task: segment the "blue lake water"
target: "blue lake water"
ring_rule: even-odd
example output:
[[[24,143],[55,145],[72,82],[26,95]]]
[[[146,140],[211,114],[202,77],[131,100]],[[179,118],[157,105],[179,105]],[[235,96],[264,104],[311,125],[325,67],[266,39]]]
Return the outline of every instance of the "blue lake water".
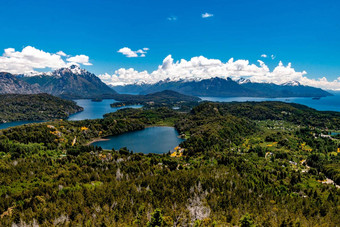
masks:
[[[3,129],[10,128],[8,127],[13,127],[17,126],[22,125],[33,123],[38,123],[43,121],[15,121],[17,122],[12,122],[0,124],[0,130]]]
[[[308,106],[317,110],[324,111],[336,111],[340,112],[340,94],[335,92],[334,96],[323,97],[318,100],[315,100],[311,98],[291,97],[293,98],[265,98],[243,97],[199,97],[203,100],[218,102],[239,102],[254,101],[258,102],[265,101],[280,101],[290,103],[296,103]]]
[[[139,105],[120,107],[116,107],[112,108],[109,104],[116,102],[115,100],[111,99],[104,99],[100,102],[93,102],[92,100],[88,99],[80,99],[78,100],[74,100],[78,105],[84,108],[84,111],[75,114],[69,115],[71,116],[67,119],[75,121],[75,120],[96,119],[103,118],[103,115],[108,113],[115,112],[120,109],[127,108],[138,108],[143,107]],[[12,122],[1,124],[0,125],[0,130],[3,129],[16,126],[32,123],[38,123],[43,121],[18,121],[16,122]]]
[[[340,112],[340,93],[335,93],[334,96],[324,97],[318,100],[315,100],[311,98],[303,98],[299,97],[287,98],[265,98],[243,97],[201,97],[202,100],[205,100],[217,102],[236,102],[255,101],[259,102],[264,101],[281,101],[291,103],[297,103],[302,104],[308,106],[317,110],[326,111],[336,111]],[[94,119],[103,118],[103,115],[107,113],[114,112],[120,109],[129,107],[132,108],[139,108],[142,106],[130,106],[110,108],[110,104],[116,102],[115,100],[111,99],[105,99],[100,102],[94,102],[89,99],[80,99],[78,100],[74,100],[78,105],[83,107],[84,111],[71,115],[68,120],[75,120]],[[0,129],[22,125],[24,124],[42,122],[40,121],[19,121],[17,122],[12,122],[8,123],[0,124]]]
[[[113,148],[117,150],[123,147],[126,147],[136,153],[151,153],[162,154],[174,149],[177,146],[184,140],[178,137],[179,135],[175,128],[171,127],[152,127],[137,131],[130,132],[115,136],[106,137],[107,141],[99,141],[92,144],[94,146],[100,146],[104,149],[108,149],[110,150]]]
[[[67,119],[70,120],[77,120],[92,119],[96,119],[103,118],[103,115],[108,113],[115,112],[120,109],[127,108],[138,108],[143,107],[139,105],[120,107],[115,107],[113,108],[109,105],[116,102],[118,102],[113,99],[104,99],[100,102],[95,102],[89,99],[80,99],[78,100],[74,100],[77,104],[78,105],[84,108],[84,111],[75,114],[69,115],[71,116]]]

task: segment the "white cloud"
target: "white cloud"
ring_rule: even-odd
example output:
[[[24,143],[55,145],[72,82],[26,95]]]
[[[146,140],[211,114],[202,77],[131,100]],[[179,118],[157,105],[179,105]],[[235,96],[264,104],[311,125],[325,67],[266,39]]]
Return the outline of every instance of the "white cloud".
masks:
[[[176,21],[177,19],[177,17],[175,16],[171,16],[167,18],[167,20],[172,21]]]
[[[150,73],[143,71],[139,72],[132,68],[128,69],[123,68],[116,70],[113,75],[106,74],[98,76],[106,83],[116,85],[148,83],[152,84],[162,80],[169,79],[173,81],[184,80],[201,80],[216,77],[225,78],[229,77],[236,80],[242,77],[247,78],[254,82],[260,82],[280,84],[291,81],[297,81],[304,85],[307,85],[327,89],[340,90],[340,76],[337,80],[329,81],[324,77],[319,79],[311,79],[306,76],[307,72],[303,71],[299,72],[293,69],[290,62],[286,66],[281,62],[271,71],[267,65],[262,61],[258,60],[257,64],[250,64],[248,60],[235,60],[232,58],[227,62],[223,62],[217,59],[208,59],[202,56],[192,58],[188,61],[183,59],[179,61],[175,62],[171,55],[168,55],[163,61],[162,65],[159,65],[157,70]]]
[[[273,60],[277,57],[276,56],[272,54],[271,57],[272,61]]]
[[[209,13],[205,13],[201,15],[202,17],[203,18],[207,18],[215,16],[214,15]]]
[[[33,74],[38,73],[35,69],[56,69],[69,66],[69,64],[64,61],[61,54],[65,54],[64,52],[60,51],[56,54],[43,51],[31,46],[27,46],[22,49],[22,51],[17,51],[13,48],[9,48],[5,49],[3,54],[0,58],[0,71],[7,72],[14,74]],[[82,60],[76,62],[84,65],[88,65],[92,64],[88,62],[88,57],[84,55],[76,55],[78,56],[82,56]],[[87,57],[87,61],[83,60]]]
[[[85,65],[89,66],[87,65],[92,65],[89,61],[89,57],[85,55],[75,55],[77,56],[67,58],[66,60],[72,64],[81,64]]]
[[[63,51],[59,51],[55,54],[62,56],[65,56],[63,57],[67,56]]]
[[[263,58],[267,58],[267,55],[266,54],[262,54],[261,57]]]
[[[121,53],[127,57],[138,57],[137,53],[136,52],[131,50],[130,48],[126,47],[120,49],[116,52]]]
[[[119,49],[117,52],[122,54],[129,58],[134,57],[145,57],[145,55],[149,49],[150,48],[145,48],[147,47],[134,51],[127,47],[122,47],[124,48]]]

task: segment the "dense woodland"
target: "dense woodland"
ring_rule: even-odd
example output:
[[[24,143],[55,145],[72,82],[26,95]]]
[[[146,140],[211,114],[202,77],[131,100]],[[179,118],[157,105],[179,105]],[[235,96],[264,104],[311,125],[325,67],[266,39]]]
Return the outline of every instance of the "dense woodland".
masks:
[[[75,102],[61,99],[47,94],[33,94],[29,95],[9,94],[2,94],[0,97],[0,123],[8,122],[12,121],[33,120],[41,120],[62,119],[66,119],[69,115],[83,110],[83,107],[77,106]]]
[[[174,107],[183,111],[187,111],[194,106],[196,106],[200,100],[200,98],[194,96],[184,95],[174,91],[168,90],[163,91],[144,95],[137,95],[117,94],[114,98],[121,102],[118,102],[111,104],[111,107],[119,107],[127,105],[143,105],[145,109],[155,108],[162,107],[167,107],[172,108]]]
[[[328,112],[319,112],[301,105],[276,102],[250,103],[202,103],[186,113],[165,107],[149,109],[125,109],[106,115],[104,119],[71,122],[58,120],[52,122],[16,127],[0,131],[0,226],[10,226],[14,224],[38,224],[42,226],[224,226],[335,226],[340,222],[340,189],[333,183],[340,184],[340,164],[339,141],[336,136],[329,136],[330,131],[339,129],[340,117],[338,113]],[[103,150],[99,147],[86,146],[94,138],[142,129],[151,125],[164,125],[173,126],[187,138],[179,147],[185,148],[181,156],[133,153],[125,148],[114,150]]]

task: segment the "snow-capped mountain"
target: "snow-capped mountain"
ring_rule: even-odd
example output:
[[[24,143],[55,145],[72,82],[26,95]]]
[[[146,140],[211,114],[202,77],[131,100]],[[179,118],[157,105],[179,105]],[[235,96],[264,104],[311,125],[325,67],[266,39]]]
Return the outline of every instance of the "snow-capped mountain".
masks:
[[[243,78],[239,78],[241,79],[237,80],[237,83],[240,84],[251,83],[250,79]]]
[[[21,77],[20,79],[30,84],[39,86],[40,90],[43,92],[54,95],[69,98],[86,98],[101,97],[106,95],[108,96],[117,93],[109,87],[104,83],[95,75],[91,73],[84,69],[82,69],[75,65],[65,68],[58,69],[49,73],[43,73],[39,75],[27,77]]]
[[[283,86],[300,86],[301,84],[297,81],[291,81],[281,84]]]
[[[237,97],[319,97],[330,96],[331,94],[319,88],[300,85],[298,82],[294,81],[279,85],[271,83],[256,83],[252,82],[248,79],[242,78],[236,81],[235,81],[230,78],[225,79],[216,77],[211,79],[187,81],[183,80],[174,81],[169,79],[153,84],[148,84],[138,85],[138,84],[114,87],[111,87],[121,93],[136,93],[147,94],[157,92],[164,90],[173,90],[186,95],[205,96]]]

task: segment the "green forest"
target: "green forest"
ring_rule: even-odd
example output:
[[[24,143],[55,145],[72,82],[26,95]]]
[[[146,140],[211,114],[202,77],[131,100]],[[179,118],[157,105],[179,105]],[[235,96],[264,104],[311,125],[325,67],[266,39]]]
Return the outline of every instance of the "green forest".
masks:
[[[13,94],[0,94],[0,123],[15,121],[32,120],[42,120],[61,119],[65,119],[71,114],[82,111],[84,109],[81,107],[76,105],[76,103],[72,101],[66,100],[46,94],[33,94],[29,95]]]
[[[216,103],[204,102],[185,112],[166,107],[159,107],[135,109],[124,109],[105,115],[103,119],[76,121],[59,120],[10,128],[0,131],[0,226],[24,225],[57,226],[337,226],[340,222],[340,136],[330,134],[340,129],[340,114],[335,112],[320,112],[302,105],[277,102]],[[136,153],[125,148],[107,150],[89,145],[94,139],[142,129],[158,125],[173,126],[187,139],[179,145],[182,150],[181,156],[169,152],[161,155]]]

